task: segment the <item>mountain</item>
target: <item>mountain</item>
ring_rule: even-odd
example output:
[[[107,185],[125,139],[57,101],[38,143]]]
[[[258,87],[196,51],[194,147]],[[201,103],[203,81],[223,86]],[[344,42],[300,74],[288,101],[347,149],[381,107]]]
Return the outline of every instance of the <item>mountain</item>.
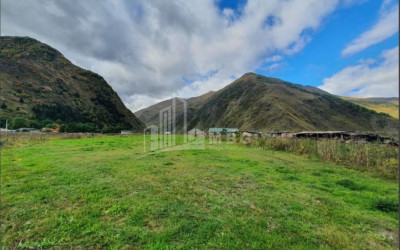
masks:
[[[247,73],[219,91],[207,95],[207,98],[199,97],[188,99],[188,104],[191,114],[188,118],[189,129],[196,127],[203,129],[214,127],[237,127],[244,130],[277,131],[328,130],[349,130],[387,132],[396,132],[398,128],[398,121],[385,114],[379,114],[373,111],[339,98],[315,87],[293,84],[279,79],[262,76],[251,73]],[[152,106],[136,113],[147,125],[157,124],[159,110],[171,104],[170,100]],[[200,98],[201,99],[195,107],[191,102]]]
[[[370,109],[371,109],[379,113],[385,113],[390,115],[395,118],[399,119],[399,98],[397,97],[385,98],[364,98],[344,97],[340,97],[343,99],[364,107]]]
[[[160,110],[172,105],[172,99],[168,99],[144,109],[135,112],[135,114],[140,120],[145,121],[146,125],[159,125],[159,116]],[[188,106],[187,111],[188,121],[195,117],[198,110],[203,107],[206,103],[216,92],[215,91],[211,91],[203,95],[197,97],[193,97],[185,100]],[[180,126],[183,122],[183,105],[181,101],[176,101],[177,122]]]
[[[51,122],[65,124],[69,124],[72,130],[79,130],[79,126],[103,131],[116,132],[122,129],[128,129],[138,131],[144,129],[144,124],[124,105],[118,95],[102,77],[97,74],[74,65],[59,52],[53,48],[34,39],[26,37],[0,37],[0,88],[1,94],[0,99],[2,126],[4,126],[4,118],[15,122],[10,122],[11,126],[39,127]]]

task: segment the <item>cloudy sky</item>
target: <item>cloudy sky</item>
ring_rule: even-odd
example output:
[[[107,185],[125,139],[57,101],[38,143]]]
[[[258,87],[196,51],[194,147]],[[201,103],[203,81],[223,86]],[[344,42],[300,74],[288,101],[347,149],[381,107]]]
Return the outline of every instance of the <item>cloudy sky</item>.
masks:
[[[118,93],[129,109],[135,111],[157,102],[174,96],[189,97],[220,89],[245,73],[250,72],[276,77],[296,83],[316,86],[337,95],[364,97],[380,96],[385,97],[398,96],[398,17],[398,1],[394,0],[241,0],[236,1],[222,0],[155,0],[151,1],[141,0],[87,0],[83,1],[75,0],[2,0],[1,19],[1,35],[30,36],[55,47],[75,64],[98,73],[103,76]]]

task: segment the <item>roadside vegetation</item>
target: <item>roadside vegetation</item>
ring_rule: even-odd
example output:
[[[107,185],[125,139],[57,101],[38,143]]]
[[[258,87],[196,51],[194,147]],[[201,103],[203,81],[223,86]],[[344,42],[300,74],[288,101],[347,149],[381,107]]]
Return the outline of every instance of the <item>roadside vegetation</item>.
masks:
[[[328,161],[338,163],[357,170],[371,172],[377,175],[388,178],[397,179],[399,178],[398,166],[399,166],[399,151],[397,146],[388,145],[376,143],[343,143],[331,140],[292,139],[280,138],[261,138],[263,139],[258,139],[246,141],[246,146],[257,146],[269,150],[287,151],[301,155],[306,155]]]
[[[329,249],[360,248],[365,249],[396,249],[398,245],[398,187],[397,180],[350,168],[339,162],[326,161],[308,154],[302,155],[291,152],[278,151],[278,144],[269,145],[270,141],[264,141],[264,148],[222,144],[217,147],[208,146],[203,150],[183,150],[143,153],[143,136],[103,136],[94,138],[64,139],[57,137],[48,137],[43,140],[18,142],[2,148],[1,245],[5,248],[99,248],[126,249],[130,248],[165,249],[188,248],[236,249],[262,248],[283,249],[291,248],[298,249],[324,248]]]

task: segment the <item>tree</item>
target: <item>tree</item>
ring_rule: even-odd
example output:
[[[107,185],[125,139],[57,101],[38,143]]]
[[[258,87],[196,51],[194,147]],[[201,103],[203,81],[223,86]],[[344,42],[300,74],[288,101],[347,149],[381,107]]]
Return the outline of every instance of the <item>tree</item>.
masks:
[[[224,128],[223,130],[222,128],[221,135],[227,135],[228,131]]]
[[[17,117],[11,120],[10,128],[15,129],[21,128],[24,127],[30,127],[31,123],[31,121],[25,118],[21,117]]]

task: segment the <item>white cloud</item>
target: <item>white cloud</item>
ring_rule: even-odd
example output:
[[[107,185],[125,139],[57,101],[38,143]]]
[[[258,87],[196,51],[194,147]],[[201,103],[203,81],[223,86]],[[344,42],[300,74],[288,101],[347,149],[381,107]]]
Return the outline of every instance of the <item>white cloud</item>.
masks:
[[[348,56],[354,54],[363,50],[388,38],[398,32],[399,28],[399,22],[398,5],[390,7],[390,1],[385,0],[382,5],[380,12],[380,16],[378,21],[373,27],[362,34],[354,40],[347,45],[346,47],[341,53],[342,56]]]
[[[360,60],[358,65],[347,67],[334,75],[323,80],[323,85],[318,87],[335,95],[362,97],[393,97],[398,96],[399,78],[398,72],[399,64],[399,48],[396,47],[392,49],[384,51],[379,58],[375,59]]]
[[[30,1],[3,0],[2,17],[3,35],[27,35],[49,44],[59,50],[74,63],[84,68],[90,69],[102,75],[118,93],[127,106],[132,110],[137,110],[148,104],[176,95],[187,97],[199,95],[212,90],[218,90],[232,81],[232,76],[238,77],[246,72],[255,70],[263,63],[263,59],[278,54],[291,54],[300,51],[311,39],[308,31],[317,29],[325,17],[337,7],[339,0],[289,0],[285,1],[273,0],[267,2],[259,0],[250,0],[240,9],[240,13],[227,9],[220,11],[213,0],[188,1],[184,0],[166,1],[135,1],[111,0],[99,2],[94,0],[80,1],[61,0],[52,2],[44,0]],[[209,77],[202,77],[190,83],[183,81],[194,75],[205,76],[214,71],[218,72]]]
[[[283,59],[283,57],[279,55],[273,55],[275,56],[271,56],[264,59],[264,62],[275,62],[279,61]]]

